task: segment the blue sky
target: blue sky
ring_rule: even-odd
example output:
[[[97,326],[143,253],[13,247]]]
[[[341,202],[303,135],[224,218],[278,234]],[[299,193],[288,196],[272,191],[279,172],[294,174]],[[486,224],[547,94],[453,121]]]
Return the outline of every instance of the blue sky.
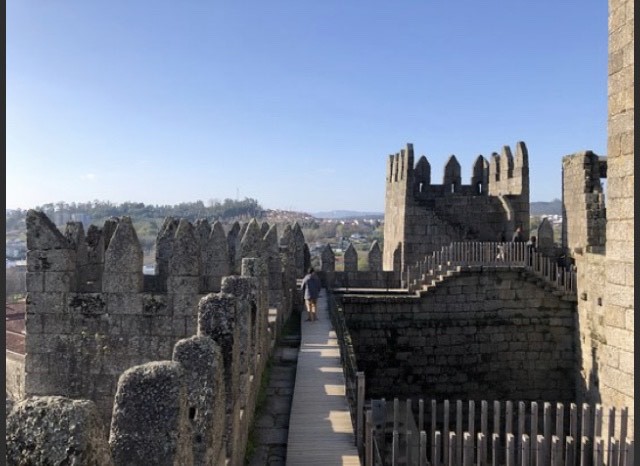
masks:
[[[463,183],[469,183],[474,159],[522,140],[528,145],[530,161],[531,201],[546,201],[561,197],[561,157],[587,148],[603,156],[606,151],[607,83],[607,1],[346,1],[110,1],[106,2],[11,0],[6,5],[6,208],[29,208],[51,202],[127,201],[162,204],[252,197],[264,207],[312,212],[340,209],[383,212],[387,156],[413,142],[417,156],[425,154],[432,165],[432,181],[441,183],[445,160],[454,153],[462,165]]]

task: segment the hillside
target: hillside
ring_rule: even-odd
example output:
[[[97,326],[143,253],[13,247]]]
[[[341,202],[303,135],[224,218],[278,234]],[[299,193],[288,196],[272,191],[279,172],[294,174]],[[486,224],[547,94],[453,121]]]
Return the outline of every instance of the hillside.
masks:
[[[380,219],[384,218],[384,213],[380,212],[364,212],[344,210],[331,210],[333,211],[317,212],[312,214],[314,217],[322,219],[344,219],[363,218]]]
[[[562,201],[559,199],[555,199],[547,202],[544,201],[530,202],[530,215],[562,215]]]

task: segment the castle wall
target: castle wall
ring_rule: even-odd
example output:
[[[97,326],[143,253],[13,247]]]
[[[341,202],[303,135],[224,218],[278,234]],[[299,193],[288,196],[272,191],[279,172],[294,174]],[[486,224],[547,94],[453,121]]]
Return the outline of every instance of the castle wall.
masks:
[[[324,285],[330,288],[374,288],[383,290],[393,288],[400,288],[400,278],[398,273],[390,271],[383,271],[373,272],[369,271],[343,272],[321,272],[319,273]]]
[[[29,294],[26,319],[25,395],[53,395],[89,399],[95,402],[107,425],[110,419],[118,377],[129,367],[158,359],[170,359],[175,341],[195,333],[197,327],[198,277],[180,270],[181,265],[192,263],[187,257],[170,262],[167,281],[170,293],[143,292],[142,263],[136,236],[131,234],[131,228],[120,228],[128,222],[120,222],[109,240],[105,253],[104,274],[100,292],[88,293],[77,292],[76,283],[81,282],[75,263],[75,249],[46,218],[30,216],[28,231],[28,270]],[[174,252],[179,255],[179,244]],[[199,263],[198,256],[192,260]]]
[[[51,458],[90,457],[95,450],[109,451],[115,465],[146,461],[176,464],[242,464],[263,374],[278,331],[293,310],[270,305],[292,306],[299,301],[296,283],[296,247],[278,245],[276,229],[253,221],[242,227],[242,239],[234,245],[242,275],[221,276],[220,269],[228,270],[229,264],[221,247],[228,248],[228,242],[216,224],[167,219],[158,237],[157,275],[143,277],[141,248],[129,217],[109,219],[102,230],[93,229],[87,242],[80,224],[68,225],[63,235],[42,212],[27,212],[28,290],[26,329],[25,383],[27,399],[6,405],[12,431],[7,438],[13,449],[13,462],[30,462],[36,456],[59,463]],[[55,430],[62,444],[77,442],[68,452],[42,446],[36,453],[18,447],[26,442],[41,442]],[[50,420],[58,418],[64,423],[76,399],[84,403],[77,416],[84,416],[75,426],[57,430]],[[35,403],[44,415],[27,421],[31,427],[22,432],[17,426]],[[87,425],[91,434],[76,442],[73,429]],[[101,417],[101,429],[93,429],[92,412]],[[101,432],[111,427],[108,447]],[[305,242],[299,233],[292,242]]]
[[[153,276],[143,276],[140,246],[129,219],[111,219],[99,233],[101,240],[94,242],[102,247],[102,259],[96,261],[90,274],[86,269],[86,261],[80,261],[78,252],[87,246],[81,242],[85,235],[74,224],[72,236],[67,228],[64,236],[44,214],[30,211],[28,218],[28,299],[26,320],[25,395],[55,395],[93,400],[108,426],[111,415],[118,377],[130,367],[153,361],[171,359],[174,344],[179,340],[197,334],[198,302],[208,293],[219,291],[224,280],[216,267],[221,254],[209,254],[220,247],[209,243],[227,244],[226,238],[218,233],[209,235],[210,230],[201,222],[196,229],[187,221],[166,221],[158,240],[160,274]],[[274,268],[270,278],[267,268],[260,266],[257,272],[261,285],[259,310],[255,304],[252,332],[259,344],[247,354],[260,359],[260,371],[265,366],[270,345],[265,341],[268,329],[268,299],[286,306],[293,301],[283,296],[285,285],[290,295],[295,285]],[[257,258],[262,250],[259,228],[258,233],[240,242],[237,249]],[[278,324],[291,313],[281,307],[276,310]],[[271,261],[280,260],[279,252],[271,251]],[[202,260],[210,256],[211,262],[204,267]],[[227,262],[222,260],[224,270],[228,270]],[[244,406],[252,405],[253,400],[245,401]],[[78,291],[91,288],[93,292]],[[270,290],[270,279],[275,283]]]
[[[600,391],[601,363],[607,343],[605,332],[605,316],[604,300],[606,289],[606,282],[601,278],[605,276],[606,260],[604,254],[584,253],[574,255],[577,272],[577,288],[578,300],[577,304],[578,318],[578,328],[580,339],[578,366],[580,371],[577,383],[579,401],[593,404],[602,402]]]
[[[602,349],[600,376],[600,392],[603,403],[613,406],[628,406],[632,413],[634,409],[634,217],[633,209],[634,203],[634,2],[630,0],[609,0],[608,117],[607,172],[606,281],[603,330],[608,345]]]
[[[382,398],[427,396],[440,399],[493,399],[574,401],[576,372],[574,304],[551,293],[536,284],[534,278],[521,271],[460,272],[419,297],[398,296],[372,297],[344,295],[341,302],[357,356],[358,368],[366,373],[368,398]]]
[[[502,231],[509,240],[511,234],[510,230],[505,224],[505,213],[503,205],[497,198],[485,196],[466,196],[458,194],[450,194],[440,198],[434,195],[421,197],[412,205],[407,208],[407,222],[405,250],[405,258],[407,265],[412,265],[432,253],[453,242],[458,242],[467,240],[482,241],[499,241]],[[474,221],[469,221],[471,215]]]

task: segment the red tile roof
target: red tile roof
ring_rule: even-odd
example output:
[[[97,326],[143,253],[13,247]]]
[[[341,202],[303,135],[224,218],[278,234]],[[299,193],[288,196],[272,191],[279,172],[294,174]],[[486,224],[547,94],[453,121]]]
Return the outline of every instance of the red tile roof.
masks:
[[[21,354],[25,354],[25,337],[24,333],[25,329],[25,322],[26,304],[23,300],[22,302],[12,303],[6,303],[6,350]]]

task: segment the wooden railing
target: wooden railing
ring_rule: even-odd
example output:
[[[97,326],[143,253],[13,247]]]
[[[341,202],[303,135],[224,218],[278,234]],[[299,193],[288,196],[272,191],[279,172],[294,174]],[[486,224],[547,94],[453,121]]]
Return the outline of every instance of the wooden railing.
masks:
[[[605,410],[598,403],[593,407],[584,403],[580,409],[572,403],[567,411],[561,403],[553,405],[549,403],[497,401],[490,403],[482,401],[477,405],[473,400],[467,403],[457,400],[454,407],[449,401],[428,400],[428,405],[421,399],[414,405],[410,399],[402,403],[396,397],[391,407],[383,400],[373,400],[365,413],[365,428],[363,434],[363,465],[368,466],[405,466],[465,466],[478,465],[539,466],[632,466],[634,462],[634,439],[626,437],[629,416],[627,407],[617,412],[615,408]]]
[[[364,426],[364,372],[358,372],[355,352],[349,331],[346,322],[343,309],[337,304],[335,298],[332,293],[327,290],[328,308],[331,321],[336,334],[340,350],[340,355],[346,386],[346,396],[349,406],[352,424],[356,433],[356,444],[361,451]]]
[[[509,243],[487,242],[455,242],[433,253],[414,265],[407,267],[404,273],[404,283],[412,291],[418,290],[433,284],[436,280],[450,273],[461,270],[466,267],[503,267],[507,266],[524,268],[541,278],[556,288],[569,294],[576,294],[576,274],[575,267],[560,263],[556,258],[549,257],[529,248],[527,244],[522,242]]]

